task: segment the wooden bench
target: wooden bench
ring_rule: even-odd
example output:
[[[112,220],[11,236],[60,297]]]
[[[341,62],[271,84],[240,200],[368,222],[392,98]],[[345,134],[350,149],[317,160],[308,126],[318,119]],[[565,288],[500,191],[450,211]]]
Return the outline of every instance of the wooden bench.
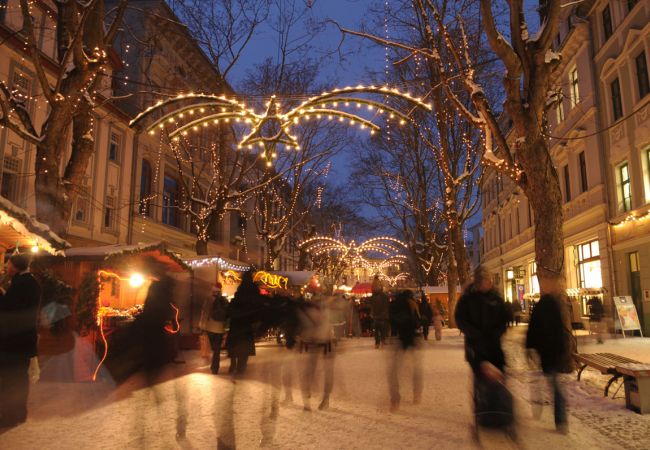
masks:
[[[593,354],[574,354],[574,359],[582,366],[579,370],[577,376],[579,382],[581,375],[585,368],[590,367],[600,371],[604,375],[611,375],[612,377],[608,382],[604,391],[604,396],[608,396],[609,389],[612,383],[624,375],[616,367],[625,364],[641,364],[640,362],[635,360],[611,353],[595,353]]]

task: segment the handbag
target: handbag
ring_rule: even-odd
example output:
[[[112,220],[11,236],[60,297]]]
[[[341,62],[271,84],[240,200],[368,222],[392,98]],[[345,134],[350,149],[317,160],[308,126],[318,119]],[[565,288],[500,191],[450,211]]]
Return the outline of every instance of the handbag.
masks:
[[[205,359],[210,359],[212,355],[212,351],[209,339],[207,333],[203,332],[200,336],[199,340],[200,346],[200,356]]]
[[[40,378],[40,369],[37,357],[31,357],[28,369],[28,374],[30,382],[34,384],[38,382]]]

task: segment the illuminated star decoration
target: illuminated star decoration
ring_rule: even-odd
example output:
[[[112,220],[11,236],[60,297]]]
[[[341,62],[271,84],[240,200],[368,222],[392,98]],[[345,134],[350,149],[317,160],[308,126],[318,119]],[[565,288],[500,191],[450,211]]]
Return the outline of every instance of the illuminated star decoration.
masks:
[[[362,267],[368,270],[373,274],[380,274],[386,268],[395,265],[403,264],[407,258],[399,252],[406,247],[405,243],[394,238],[384,236],[369,239],[357,245],[354,240],[347,243],[342,240],[324,236],[315,236],[299,243],[299,247],[312,255],[316,257],[326,255],[331,256],[339,261],[345,260],[349,260],[353,267]],[[376,263],[376,258],[370,258],[369,254],[380,254],[384,258],[380,261]]]
[[[171,141],[178,142],[181,137],[209,126],[235,122],[250,127],[250,132],[239,141],[238,148],[253,149],[256,144],[265,151],[261,155],[266,158],[276,158],[275,152],[267,152],[269,145],[281,144],[287,149],[300,150],[300,145],[296,136],[292,134],[292,128],[303,120],[318,119],[338,120],[343,123],[347,122],[351,125],[358,124],[361,129],[369,129],[372,135],[381,128],[370,119],[366,119],[359,114],[363,108],[377,116],[386,115],[388,120],[395,120],[402,125],[411,119],[407,115],[386,104],[366,98],[353,97],[352,94],[380,95],[405,101],[415,106],[431,110],[432,106],[421,99],[388,87],[360,86],[340,88],[310,98],[286,112],[281,112],[281,105],[274,94],[266,103],[266,110],[261,114],[237,99],[223,95],[196,93],[182,94],[166,100],[161,100],[138,115],[129,123],[132,128],[153,114],[160,113],[160,117],[148,125],[145,130],[154,135],[156,129],[166,132]],[[176,125],[168,132],[166,125]]]
[[[409,274],[404,272],[402,272],[394,276],[392,276],[381,274],[379,275],[381,279],[389,283],[390,286],[392,287],[396,286],[399,281],[401,281],[405,280],[409,278]]]

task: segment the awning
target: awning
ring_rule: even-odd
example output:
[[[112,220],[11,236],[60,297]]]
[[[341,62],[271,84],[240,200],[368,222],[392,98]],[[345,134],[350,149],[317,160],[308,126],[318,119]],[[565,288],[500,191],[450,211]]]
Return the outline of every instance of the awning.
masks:
[[[370,294],[372,291],[372,283],[356,283],[352,288],[351,293],[354,294]]]
[[[600,295],[606,293],[606,289],[602,287],[598,288],[569,288],[566,290],[568,296],[572,297],[587,296],[591,296]]]
[[[194,268],[198,267],[215,265],[221,270],[233,270],[237,272],[246,272],[251,266],[244,263],[217,255],[210,255],[208,256],[200,256],[192,258],[188,258],[184,260],[188,265]]]
[[[124,258],[131,257],[152,257],[157,261],[165,265],[169,271],[176,272],[182,272],[192,269],[186,263],[175,254],[167,249],[167,244],[163,241],[153,242],[155,243],[131,245],[122,245],[120,244],[96,247],[81,247],[71,248],[65,251],[66,260],[100,260],[105,261],[107,265],[113,264]]]
[[[48,226],[38,221],[27,213],[25,210],[15,205],[5,198],[0,196],[0,246],[5,250],[20,247],[26,247],[28,248],[37,247],[51,254],[62,254],[62,250],[70,246],[69,243],[50,230]]]

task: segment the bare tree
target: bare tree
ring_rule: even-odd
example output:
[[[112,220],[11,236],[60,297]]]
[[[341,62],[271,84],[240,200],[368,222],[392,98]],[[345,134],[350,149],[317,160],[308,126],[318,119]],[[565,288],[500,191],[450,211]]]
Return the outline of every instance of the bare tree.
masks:
[[[27,106],[24,98],[18,96],[7,81],[0,81],[0,122],[30,144],[36,147],[35,186],[37,218],[50,225],[57,233],[65,234],[72,206],[76,198],[93,151],[93,111],[101,97],[98,91],[101,81],[107,72],[114,38],[122,20],[128,0],[121,0],[113,10],[109,12],[111,19],[106,27],[105,1],[101,0],[91,0],[87,2],[67,1],[57,1],[52,15],[55,19],[56,33],[56,53],[54,61],[39,48],[38,30],[32,20],[32,9],[41,7],[27,0],[20,0],[23,23],[21,32],[24,36],[42,95],[47,104],[48,112],[43,123],[37,123],[34,114]],[[72,151],[69,153],[69,132],[72,128]]]
[[[535,219],[535,250],[541,292],[556,293],[563,309],[566,283],[564,269],[563,218],[560,184],[550,153],[548,139],[544,132],[547,109],[553,105],[551,75],[562,56],[552,51],[552,41],[557,32],[561,5],[560,0],[546,0],[540,10],[541,25],[536,34],[532,35],[524,13],[523,0],[509,0],[505,2],[508,15],[507,34],[500,33],[491,0],[479,0],[480,24],[492,50],[506,69],[502,84],[505,101],[503,107],[513,125],[510,135],[500,127],[497,112],[502,108],[495,108],[476,78],[476,61],[471,55],[466,23],[461,17],[450,17],[445,8],[452,4],[430,0],[412,0],[411,11],[424,24],[425,42],[395,42],[367,33],[347,30],[352,34],[360,35],[382,44],[397,48],[407,57],[421,54],[441,75],[445,95],[467,119],[484,131],[486,144],[483,161],[513,180],[528,197]],[[455,87],[460,87],[470,97],[472,108],[467,108]],[[565,315],[567,326],[570,319]]]

